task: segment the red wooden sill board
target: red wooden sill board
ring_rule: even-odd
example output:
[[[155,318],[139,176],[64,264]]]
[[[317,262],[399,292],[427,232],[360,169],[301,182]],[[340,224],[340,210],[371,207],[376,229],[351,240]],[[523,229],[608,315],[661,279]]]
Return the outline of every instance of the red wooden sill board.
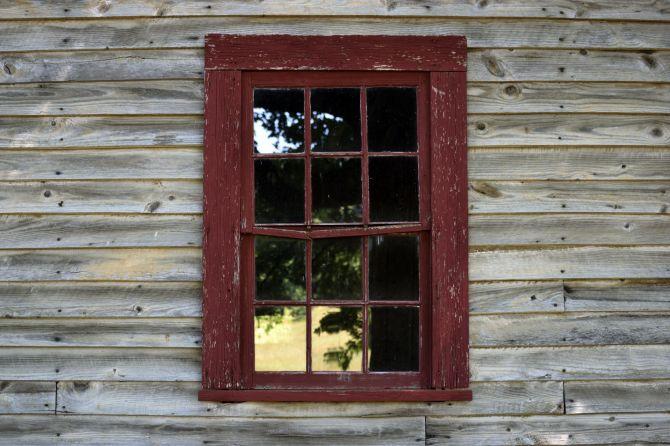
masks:
[[[251,401],[262,402],[430,402],[453,401],[472,401],[472,393],[471,389],[459,389],[439,390],[427,389],[363,391],[359,390],[260,390],[200,390],[199,395],[199,401],[236,402],[247,402]]]

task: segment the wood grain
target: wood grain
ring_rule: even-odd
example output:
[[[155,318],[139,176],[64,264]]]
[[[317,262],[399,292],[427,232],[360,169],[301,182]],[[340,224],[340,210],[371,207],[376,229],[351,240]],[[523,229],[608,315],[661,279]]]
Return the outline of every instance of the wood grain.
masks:
[[[287,15],[308,16],[312,15],[327,16],[349,15],[370,16],[390,16],[509,17],[589,19],[640,20],[668,20],[668,13],[661,3],[644,0],[627,1],[621,0],[601,0],[573,1],[543,0],[530,3],[520,0],[489,3],[474,3],[464,0],[434,0],[422,3],[406,2],[378,2],[371,0],[349,0],[332,3],[314,3],[301,0],[282,1],[276,0],[267,0],[260,3],[251,3],[239,0],[216,3],[199,0],[179,1],[173,0],[149,1],[116,0],[113,4],[99,3],[93,0],[76,1],[72,0],[62,1],[57,6],[46,0],[20,0],[0,6],[0,13],[5,19],[115,17],[149,16],[166,17],[174,16],[235,15],[252,16],[257,15],[280,16]]]
[[[470,314],[503,313],[525,313],[536,312],[551,313],[564,311],[564,301],[563,284],[559,281],[523,282],[506,281],[506,282],[471,283],[469,287]]]
[[[621,311],[626,312],[657,311],[670,311],[670,281],[642,281],[620,280],[618,281],[580,282],[568,282],[565,286],[565,301],[566,309],[570,311]]]
[[[22,282],[0,283],[0,317],[11,318],[75,318],[80,317],[101,318],[105,317],[122,318],[136,317],[141,318],[157,317],[162,318],[200,317],[202,304],[201,297],[201,284],[197,282],[143,282],[139,283],[91,282]]]
[[[203,114],[203,83],[195,80],[159,80],[147,81],[77,83],[68,82],[0,85],[0,115],[56,116],[96,115]],[[470,113],[617,113],[625,109],[627,114],[646,113],[665,113],[670,105],[670,85],[649,83],[515,82],[494,83],[470,82],[468,86],[468,104]]]
[[[4,31],[0,52],[11,51],[155,48],[201,48],[205,34],[225,31],[229,34],[359,35],[446,35],[466,36],[470,48],[527,48],[532,47],[555,48],[636,49],[670,49],[670,38],[667,32],[667,24],[660,22],[633,22],[569,21],[544,19],[530,20],[507,18],[494,19],[478,18],[408,18],[316,17],[304,18],[282,17],[185,17],[181,18],[145,18],[105,20],[85,19],[50,21],[1,21],[0,26]]]
[[[222,419],[187,417],[178,418],[160,417],[92,416],[61,416],[15,415],[0,418],[0,429],[3,433],[0,444],[13,445],[20,443],[39,445],[67,444],[72,445],[103,445],[116,444],[151,445],[155,444],[189,446],[217,443],[227,445],[249,446],[272,445],[321,445],[326,441],[331,445],[393,445],[402,446],[424,441],[424,417],[415,417],[322,419],[318,418],[303,419],[227,418]]]
[[[636,444],[643,443],[662,444],[670,441],[670,413],[654,413],[652,414],[620,414],[616,416],[602,415],[514,417],[466,418],[427,418],[426,423],[427,445],[462,445],[473,446],[478,445],[495,446],[525,444],[564,445],[568,441],[572,445],[611,444]]]
[[[56,401],[56,383],[52,382],[36,381],[0,381],[0,415],[15,414],[54,414],[56,409],[55,405]]]
[[[469,49],[468,54],[468,82],[491,81],[597,81],[640,82],[669,82],[670,51],[658,50],[633,51],[523,48],[513,49]],[[201,80],[203,76],[204,55],[202,49],[139,49],[135,50],[91,50],[42,52],[0,53],[0,84],[35,82],[140,80],[147,79],[186,79]]]
[[[403,416],[450,415],[519,414],[545,414],[562,413],[562,383],[553,381],[543,382],[508,382],[474,383],[470,386],[477,397],[471,402],[432,403],[428,404],[414,403],[332,403],[328,404],[314,403],[261,403],[221,404],[197,401],[197,394],[200,389],[200,382],[162,383],[144,383],[97,381],[59,381],[58,386],[59,413],[76,414],[187,416],[222,417],[386,417]]]
[[[670,412],[670,381],[666,380],[658,381],[601,381],[569,382],[565,383],[566,413],[571,414],[633,412]]]

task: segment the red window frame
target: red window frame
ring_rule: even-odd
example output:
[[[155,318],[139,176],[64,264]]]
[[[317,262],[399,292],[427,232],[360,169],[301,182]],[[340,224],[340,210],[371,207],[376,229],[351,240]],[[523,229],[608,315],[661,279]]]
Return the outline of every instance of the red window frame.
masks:
[[[204,233],[203,243],[203,379],[199,399],[217,401],[425,401],[470,400],[468,357],[467,241],[466,38],[449,36],[262,36],[210,35],[206,36],[205,71]],[[253,372],[253,235],[272,235],[310,240],[321,237],[354,236],[396,232],[421,234],[421,302],[420,329],[421,351],[419,372],[393,372],[368,374],[334,373],[304,374]],[[253,224],[253,158],[274,155],[252,155],[251,103],[253,87],[305,87],[332,86],[383,86],[417,86],[418,96],[418,152],[420,200],[420,222],[391,226],[370,225],[366,166],[370,156],[388,156],[394,153],[372,154],[367,151],[364,128],[362,151],[351,155],[361,158],[363,181],[363,226],[358,228],[312,227],[295,228]],[[305,205],[308,210],[312,192],[307,180]],[[311,157],[307,140],[305,153],[278,157]],[[318,156],[339,156],[344,154],[322,153]],[[361,105],[364,112],[365,104],[363,88]]]

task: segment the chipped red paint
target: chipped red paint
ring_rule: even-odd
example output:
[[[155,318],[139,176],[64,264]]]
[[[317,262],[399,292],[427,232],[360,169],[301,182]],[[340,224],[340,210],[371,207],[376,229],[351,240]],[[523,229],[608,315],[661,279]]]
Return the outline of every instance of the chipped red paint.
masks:
[[[467,217],[466,114],[465,38],[457,37],[387,36],[234,36],[210,35],[206,39],[204,216],[203,385],[200,400],[233,401],[429,401],[472,399],[468,384]],[[369,222],[369,198],[367,170],[362,169],[364,211],[362,228],[261,225],[253,224],[253,158],[267,157],[242,151],[252,140],[251,106],[253,85],[275,86],[404,85],[418,86],[419,152],[420,222],[407,224],[373,225]],[[420,371],[408,373],[311,373],[307,342],[308,374],[253,372],[253,234],[261,234],[306,239],[308,252],[313,238],[341,236],[356,236],[408,232],[420,234],[421,266]],[[360,157],[364,168],[369,156],[388,156],[394,153],[367,153],[367,136],[363,125],[362,151],[348,155]],[[311,190],[308,180],[305,193],[307,223],[310,219]],[[290,154],[297,157],[309,157],[309,131],[306,125],[307,154]],[[366,107],[362,90],[362,111]],[[309,162],[305,174],[309,179]]]

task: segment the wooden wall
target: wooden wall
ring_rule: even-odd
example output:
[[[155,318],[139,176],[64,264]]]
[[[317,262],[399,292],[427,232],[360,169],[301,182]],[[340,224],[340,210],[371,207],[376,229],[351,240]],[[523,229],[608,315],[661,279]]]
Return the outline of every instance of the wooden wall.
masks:
[[[464,445],[650,443],[670,442],[670,3],[666,0],[344,0],[333,2],[310,0],[219,1],[201,0],[0,0],[0,417],[0,444],[353,444],[460,444]],[[470,403],[418,404],[217,404],[197,402],[200,373],[203,37],[207,33],[465,34],[468,38],[471,262],[471,372],[475,399]]]

